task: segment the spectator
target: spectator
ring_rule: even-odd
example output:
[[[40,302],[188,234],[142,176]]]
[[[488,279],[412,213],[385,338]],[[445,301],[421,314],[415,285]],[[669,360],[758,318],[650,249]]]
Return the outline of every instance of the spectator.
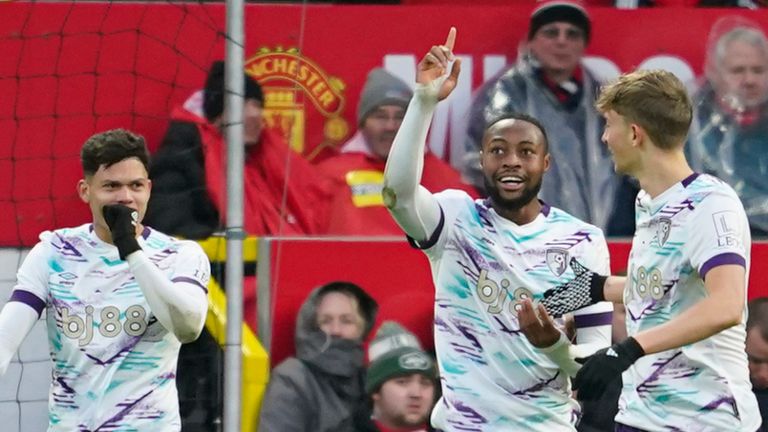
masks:
[[[593,105],[600,85],[590,72],[580,64],[591,35],[591,23],[586,10],[579,1],[539,1],[531,16],[527,40],[517,63],[487,83],[479,90],[471,107],[466,148],[465,178],[470,179],[477,188],[484,187],[479,162],[479,154],[481,139],[489,121],[505,114],[516,112],[528,114],[540,120],[549,135],[551,160],[548,178],[541,190],[540,198],[549,204],[560,208],[574,216],[604,229],[608,235],[630,235],[634,230],[633,201],[638,189],[615,174],[608,150],[601,142],[602,120]],[[609,227],[609,220],[613,212],[614,218]]]
[[[369,361],[365,389],[371,400],[356,414],[355,425],[355,432],[385,432],[394,431],[425,432],[429,429],[428,420],[436,398],[436,368],[433,360],[422,348],[417,338],[395,321],[386,321],[381,325],[368,349]]]
[[[763,421],[760,432],[768,432],[768,298],[764,297],[752,299],[749,303],[748,319],[746,326],[746,352],[749,362],[750,380],[752,384],[753,392],[756,396]]]
[[[705,72],[706,80],[694,98],[695,114],[688,145],[689,159],[694,170],[715,175],[730,184],[738,194],[745,207],[753,236],[765,236],[768,232],[768,130],[768,40],[758,25],[740,17],[724,17],[715,23],[710,33]]]
[[[206,80],[205,89],[192,95],[184,104],[173,111],[172,120],[161,145],[153,159],[154,163],[150,174],[154,187],[147,217],[148,224],[175,235],[195,239],[208,237],[221,225],[225,211],[225,157],[222,131],[224,102],[224,63],[219,61],[213,64]],[[316,234],[325,223],[322,204],[327,198],[314,168],[291,150],[283,138],[273,131],[264,128],[262,89],[256,81],[245,75],[244,140],[246,148],[246,159],[244,171],[244,219],[246,232],[253,235],[276,234]]]
[[[273,371],[262,403],[259,427],[259,432],[340,432],[353,431],[354,414],[365,400],[364,382],[365,372],[362,342],[372,328],[378,307],[375,301],[358,286],[347,282],[332,282],[313,291],[300,309],[296,325],[296,357],[290,357],[279,364]]]
[[[334,190],[330,211],[328,234],[345,235],[402,235],[401,231],[384,207],[381,195],[384,167],[395,136],[400,127],[407,106],[412,96],[412,91],[406,83],[383,69],[377,68],[370,72],[361,94],[357,115],[359,128],[356,134],[340,148],[341,153],[318,164],[318,168],[333,180]],[[461,182],[459,173],[448,164],[427,151],[424,157],[424,186],[431,191],[437,192],[447,189],[463,189],[474,197],[478,193],[471,187]]]

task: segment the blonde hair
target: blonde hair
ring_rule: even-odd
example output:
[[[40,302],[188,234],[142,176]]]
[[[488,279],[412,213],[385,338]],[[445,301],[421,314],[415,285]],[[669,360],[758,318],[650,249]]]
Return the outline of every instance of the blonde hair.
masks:
[[[596,108],[603,113],[612,110],[624,117],[628,122],[637,124],[643,128],[657,147],[668,150],[683,146],[691,123],[692,115],[692,105],[684,85],[674,74],[661,70],[643,70],[622,75],[617,81],[603,88],[595,104]]]

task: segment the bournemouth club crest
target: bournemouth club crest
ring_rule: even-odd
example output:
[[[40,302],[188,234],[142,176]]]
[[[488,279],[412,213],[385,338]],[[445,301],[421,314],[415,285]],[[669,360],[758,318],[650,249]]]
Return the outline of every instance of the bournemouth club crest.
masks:
[[[548,249],[546,253],[546,261],[549,268],[553,274],[559,277],[564,273],[567,267],[567,262],[568,254],[565,249],[554,248],[556,249]]]
[[[660,246],[663,246],[669,237],[672,223],[670,218],[665,217],[661,217],[658,221],[656,228],[656,233],[658,241]]]

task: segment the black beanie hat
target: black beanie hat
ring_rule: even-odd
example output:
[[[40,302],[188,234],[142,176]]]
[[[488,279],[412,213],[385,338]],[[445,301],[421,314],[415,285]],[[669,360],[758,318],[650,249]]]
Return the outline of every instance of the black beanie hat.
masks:
[[[590,41],[591,23],[586,10],[579,2],[573,1],[563,1],[551,0],[542,2],[532,12],[528,36],[528,40],[532,39],[540,28],[545,25],[554,22],[567,22],[581,29],[584,33],[586,43]]]
[[[211,67],[206,79],[203,97],[203,108],[206,118],[210,121],[216,118],[222,114],[224,106],[224,83],[225,67],[223,61],[215,61]],[[251,77],[244,73],[244,89],[245,99],[254,99],[263,104],[264,98],[261,86]]]

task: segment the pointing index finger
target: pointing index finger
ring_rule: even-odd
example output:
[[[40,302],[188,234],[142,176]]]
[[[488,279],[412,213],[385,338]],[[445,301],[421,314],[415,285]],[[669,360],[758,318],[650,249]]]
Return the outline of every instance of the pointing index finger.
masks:
[[[454,46],[457,32],[455,27],[451,27],[448,34],[445,44],[445,45],[452,53]]]

